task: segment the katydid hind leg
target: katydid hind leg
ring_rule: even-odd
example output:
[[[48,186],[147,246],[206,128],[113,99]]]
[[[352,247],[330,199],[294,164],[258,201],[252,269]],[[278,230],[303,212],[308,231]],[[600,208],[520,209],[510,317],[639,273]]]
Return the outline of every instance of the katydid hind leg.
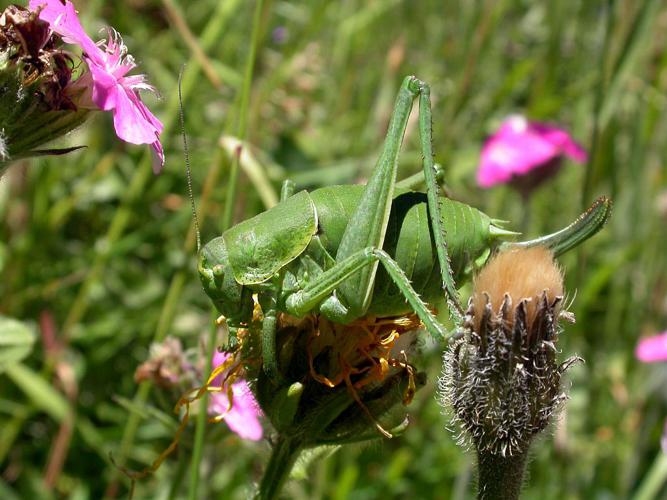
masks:
[[[442,286],[447,298],[450,315],[456,324],[461,324],[463,314],[454,280],[447,248],[445,223],[443,219],[439,201],[440,193],[437,178],[439,173],[434,163],[432,147],[432,123],[430,93],[429,85],[420,81],[419,106],[419,123],[420,139],[422,151],[424,180],[427,188],[428,211],[441,274]]]
[[[412,106],[417,93],[416,78],[408,76],[400,87],[381,154],[365,187],[361,198],[346,228],[337,251],[336,259],[339,263],[368,247],[382,248],[389,218],[397,174],[398,156]],[[372,297],[373,285],[377,269],[377,261],[339,284],[337,293],[348,308],[346,322],[365,315]]]

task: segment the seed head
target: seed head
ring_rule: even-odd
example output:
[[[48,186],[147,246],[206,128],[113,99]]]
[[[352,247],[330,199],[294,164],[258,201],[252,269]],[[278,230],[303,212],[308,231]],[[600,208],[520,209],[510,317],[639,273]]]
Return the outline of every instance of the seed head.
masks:
[[[497,255],[477,276],[464,323],[464,337],[451,344],[444,357],[443,375],[439,383],[442,403],[452,406],[455,419],[479,451],[508,456],[526,451],[533,437],[547,426],[551,416],[567,397],[561,390],[561,375],[577,358],[572,358],[561,365],[556,362],[556,343],[560,329],[558,319],[573,320],[573,315],[562,310],[563,288],[562,273],[548,250],[543,248],[513,250]]]
[[[509,296],[511,303],[517,304],[526,299],[526,314],[529,325],[533,322],[537,309],[540,296],[545,292],[549,303],[553,303],[557,297],[563,297],[563,278],[562,271],[554,261],[550,251],[542,246],[532,248],[503,252],[495,256],[481,271],[474,279],[474,287],[473,302],[475,322],[475,327],[479,327],[488,300],[493,311],[498,311],[505,301],[505,295]],[[509,308],[509,316],[513,321],[514,315],[513,308]]]

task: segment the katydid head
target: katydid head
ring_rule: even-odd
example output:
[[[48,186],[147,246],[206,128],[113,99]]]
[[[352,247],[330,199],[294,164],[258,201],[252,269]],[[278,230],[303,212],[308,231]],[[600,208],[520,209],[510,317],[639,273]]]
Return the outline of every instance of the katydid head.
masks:
[[[199,253],[198,270],[205,292],[212,301],[218,310],[226,319],[229,326],[238,326],[242,323],[248,323],[252,317],[253,307],[252,292],[249,288],[238,283],[235,278],[231,267],[226,246],[223,237],[217,237],[204,246]]]

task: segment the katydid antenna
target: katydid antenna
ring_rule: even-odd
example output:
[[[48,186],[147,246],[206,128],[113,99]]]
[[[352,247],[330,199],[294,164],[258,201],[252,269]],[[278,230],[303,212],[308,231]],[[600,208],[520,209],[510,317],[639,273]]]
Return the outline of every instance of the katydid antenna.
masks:
[[[179,73],[178,82],[179,114],[184,153],[186,172],[187,184],[191,207],[196,233],[196,239],[197,253],[199,253],[201,246],[200,228],[197,213],[195,201],[193,193],[192,180],[189,151],[186,132],[185,129],[185,122],[182,95],[182,79],[185,68],[185,64],[182,65]]]

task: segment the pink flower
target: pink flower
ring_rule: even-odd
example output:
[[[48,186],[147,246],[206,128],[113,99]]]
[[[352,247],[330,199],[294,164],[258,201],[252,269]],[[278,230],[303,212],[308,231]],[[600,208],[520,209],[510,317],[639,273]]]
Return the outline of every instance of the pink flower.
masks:
[[[506,183],[537,169],[547,166],[565,156],[579,163],[583,163],[587,161],[586,151],[572,139],[571,135],[565,130],[544,123],[530,122],[523,116],[511,116],[503,122],[499,130],[486,141],[481,152],[481,159],[477,174],[477,182],[479,186],[487,188],[500,183]]]
[[[640,361],[649,363],[656,362],[667,361],[667,330],[661,334],[640,339],[635,351],[635,355]]]
[[[231,409],[227,391],[227,386],[223,384],[223,391],[210,393],[209,398],[208,413],[217,416],[221,415],[231,430],[244,439],[256,441],[261,439],[263,435],[263,429],[259,420],[261,412],[246,380],[238,380],[231,385],[233,395]],[[231,354],[216,352],[213,358],[213,368],[218,367],[228,359]],[[223,382],[224,374],[220,374],[209,387],[218,388]]]
[[[120,139],[133,144],[151,144],[156,156],[153,167],[155,173],[159,173],[164,163],[164,153],[159,138],[163,125],[140,100],[139,91],[143,90],[154,91],[153,87],[147,84],[144,75],[127,75],[136,66],[118,34],[110,30],[107,43],[96,43],[85,33],[72,3],[68,0],[30,0],[29,7],[33,10],[42,9],[38,18],[49,23],[52,30],[61,36],[65,42],[78,45],[82,48],[84,60],[89,68],[92,79],[92,101],[101,110],[112,111],[116,133]]]

